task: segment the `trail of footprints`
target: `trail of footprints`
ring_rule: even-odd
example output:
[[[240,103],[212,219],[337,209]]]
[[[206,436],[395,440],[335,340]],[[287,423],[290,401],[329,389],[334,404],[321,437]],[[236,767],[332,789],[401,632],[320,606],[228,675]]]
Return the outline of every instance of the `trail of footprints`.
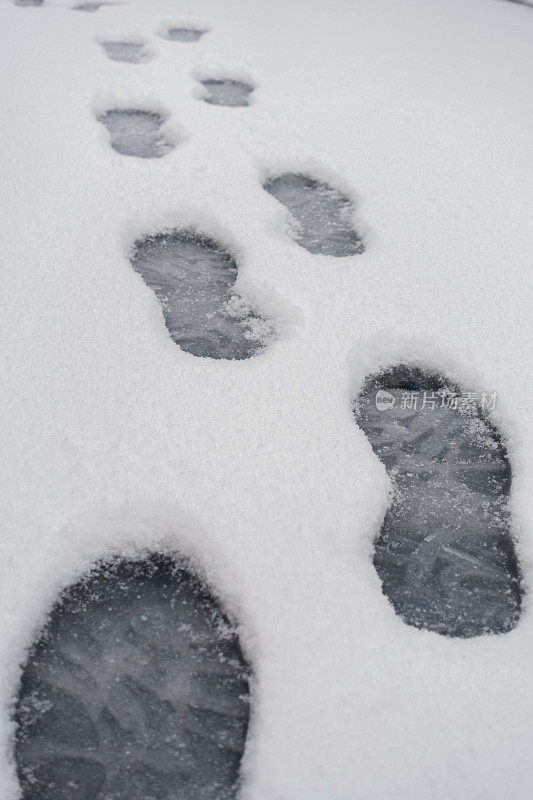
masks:
[[[166,556],[155,555],[137,562],[119,560],[99,565],[60,597],[24,666],[16,707],[16,762],[24,800],[224,800],[235,797],[249,718],[249,671],[233,629],[220,606],[198,578]],[[375,544],[374,563],[384,593],[405,623],[451,637],[467,637],[508,632],[518,623],[521,604],[520,572],[509,522],[510,467],[502,439],[477,402],[466,412],[450,400],[461,391],[437,373],[404,363],[368,378],[354,405],[356,419],[394,483],[394,493]],[[197,357],[238,360],[256,355],[272,337],[272,328],[234,291],[239,268],[234,258],[220,243],[197,231],[177,229],[158,233],[133,243],[131,265],[158,298],[170,337],[182,350]],[[269,177],[262,188],[287,209],[291,239],[313,255],[349,258],[364,252],[364,242],[353,225],[354,205],[340,190],[307,174],[285,173]],[[164,157],[174,146],[164,135],[165,115],[140,108],[111,108],[97,117],[109,133],[111,147],[122,155],[144,159]],[[201,79],[206,104],[231,107],[248,106],[254,86],[232,78]],[[144,39],[99,42],[109,60],[137,64],[149,60]],[[175,26],[166,28],[159,34],[170,41],[197,42],[207,29]],[[75,9],[95,12],[103,3],[81,3]],[[40,6],[43,0],[16,0],[17,5]],[[417,404],[421,394],[433,400]]]

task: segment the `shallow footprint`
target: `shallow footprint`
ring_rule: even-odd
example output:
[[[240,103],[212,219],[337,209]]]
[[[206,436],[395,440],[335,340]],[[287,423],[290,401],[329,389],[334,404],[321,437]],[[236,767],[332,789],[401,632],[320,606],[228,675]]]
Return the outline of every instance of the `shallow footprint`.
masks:
[[[237,264],[231,255],[211,239],[186,231],[172,231],[147,238],[135,244],[132,259],[132,266],[155,293],[161,305],[167,327],[173,340],[182,349],[196,356],[224,359],[244,359],[252,356],[261,348],[268,331],[267,323],[255,316],[232,291],[238,273]]]
[[[286,173],[280,176],[267,180],[263,188],[286,207],[296,223],[295,241],[311,253],[341,257],[356,255],[364,252],[364,246],[353,225],[353,205],[349,198],[336,189],[324,183],[300,174]]]
[[[249,96],[253,90],[252,86],[242,81],[227,79],[220,80],[210,79],[199,81],[207,91],[207,95],[203,98],[204,102],[216,105],[234,107],[245,106],[249,106]]]
[[[135,64],[145,62],[149,59],[146,50],[146,42],[124,41],[105,41],[100,44],[105,51],[107,56],[112,60]]]
[[[167,800],[178,796],[184,800],[228,800],[233,797],[248,726],[249,673],[236,637],[216,601],[190,572],[176,568],[170,559],[157,555],[146,561],[106,564],[69,589],[55,606],[38,642],[31,649],[21,680],[16,709],[17,728],[15,754],[23,800]]]
[[[458,387],[450,387],[442,377],[401,365],[368,380],[356,404],[358,422],[395,484],[395,492],[375,544],[374,565],[381,579],[384,593],[407,624],[455,637],[469,637],[492,633],[504,633],[514,628],[519,619],[521,600],[518,562],[509,528],[507,501],[511,480],[510,467],[500,436],[486,419],[477,398],[462,396]]]
[[[178,27],[169,27],[160,35],[172,41],[189,42],[196,42],[206,33],[206,29],[193,28],[191,27],[182,26]]]
[[[165,120],[161,114],[137,109],[112,109],[96,117],[107,129],[111,136],[111,146],[118,152],[124,155],[145,158],[159,158],[165,155],[173,149],[173,145],[160,133],[161,126]]]
[[[96,12],[99,8],[108,5],[113,5],[112,3],[98,2],[87,2],[85,3],[81,3],[77,5],[73,6],[73,10],[75,10],[92,13]]]
[[[18,6],[35,7],[41,6],[43,4],[43,0],[15,0],[14,4]]]

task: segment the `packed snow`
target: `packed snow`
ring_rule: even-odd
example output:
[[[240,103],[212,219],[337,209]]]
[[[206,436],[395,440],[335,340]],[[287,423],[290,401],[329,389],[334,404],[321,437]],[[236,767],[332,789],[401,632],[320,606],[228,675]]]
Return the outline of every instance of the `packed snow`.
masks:
[[[501,800],[529,800],[532,792],[533,626],[530,598],[533,564],[533,447],[531,345],[531,182],[533,12],[526,4],[504,0],[272,0],[268,3],[239,0],[136,0],[77,4],[72,0],[0,1],[2,128],[2,431],[2,517],[0,686],[2,700],[0,798],[22,798],[17,771],[26,761],[15,721],[24,699],[23,664],[31,671],[35,649],[54,641],[53,625],[75,624],[57,600],[101,562],[137,563],[149,552],[185,564],[227,619],[235,620],[243,661],[250,666],[250,719],[239,775],[239,800]],[[351,409],[370,378],[404,364],[478,395],[496,396],[481,439],[495,444],[495,466],[513,477],[500,521],[516,553],[521,603],[505,633],[454,637],[406,623],[386,594],[373,561],[396,484]],[[271,332],[251,358],[206,357],[181,346],[167,326],[166,296],[136,267],[135,246],[184,232],[225,252],[232,263],[230,297],[237,297],[232,326],[246,307]],[[158,134],[171,146],[161,159],[121,154],[99,117],[128,109],[161,118]],[[331,225],[326,207],[304,218],[301,196],[284,204],[264,188],[282,176],[293,176],[335,200]],[[238,80],[255,88],[249,107],[227,110],[199,100],[199,80]],[[307,240],[345,231],[357,236],[358,251],[310,250]],[[103,43],[143,43],[149,56],[135,64],[109,56]],[[111,611],[101,619],[122,642],[125,617]],[[174,800],[179,790],[162,779],[161,800]],[[68,713],[57,720],[62,737],[69,729]],[[169,636],[169,649],[182,637],[179,626]]]

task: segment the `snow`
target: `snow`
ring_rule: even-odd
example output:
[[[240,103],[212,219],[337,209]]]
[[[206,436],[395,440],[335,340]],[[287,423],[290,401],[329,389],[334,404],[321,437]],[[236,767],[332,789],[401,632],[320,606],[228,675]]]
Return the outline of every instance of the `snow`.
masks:
[[[130,0],[78,14],[66,0],[26,8],[4,0],[0,3],[3,199],[2,332],[2,516],[0,689],[2,698],[0,789],[2,800],[17,798],[11,712],[26,651],[61,589],[74,583],[99,558],[147,549],[188,557],[239,621],[241,643],[254,671],[251,725],[242,768],[244,800],[416,800],[529,799],[531,792],[533,618],[529,601],[533,564],[532,511],[531,236],[531,8],[502,0],[303,0],[260,2],[201,0],[178,6],[173,0]],[[505,635],[453,640],[403,624],[383,595],[371,558],[391,488],[385,470],[352,416],[351,405],[367,376],[397,363],[420,364],[471,390],[498,393],[492,418],[505,440],[513,474],[510,511],[523,576],[524,602],[518,627]],[[197,358],[172,342],[155,295],[129,263],[133,242],[169,230],[193,230],[219,243],[239,264],[235,291],[275,327],[276,336],[254,357],[238,361]],[[354,226],[366,244],[364,254],[342,258],[309,253],[294,240],[286,209],[262,188],[269,176],[298,173],[334,187],[354,202]],[[166,116],[165,135],[176,146],[162,158],[140,159],[117,154],[97,116],[112,108],[137,108]],[[219,109],[198,99],[196,76],[243,79],[255,87],[250,107]],[[122,34],[153,47],[151,61],[136,65],[110,60],[99,43]],[[207,32],[194,42],[170,41],[163,32],[186,26]]]

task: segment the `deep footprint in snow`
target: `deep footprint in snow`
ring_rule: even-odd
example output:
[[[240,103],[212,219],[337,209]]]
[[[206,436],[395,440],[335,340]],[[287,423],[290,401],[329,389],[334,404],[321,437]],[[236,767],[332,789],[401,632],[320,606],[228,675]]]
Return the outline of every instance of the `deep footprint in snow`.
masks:
[[[327,184],[306,176],[294,173],[286,173],[275,178],[270,179],[263,185],[266,190],[287,208],[296,224],[293,239],[311,253],[341,257],[356,255],[364,252],[364,246],[353,225],[353,205],[349,198],[336,189]]]
[[[172,800],[227,800],[233,797],[247,730],[249,714],[249,673],[237,639],[216,601],[190,572],[176,568],[169,559],[158,556],[146,561],[108,563],[68,590],[57,603],[38,642],[33,646],[23,671],[16,707],[16,762],[24,800]]]
[[[207,79],[200,82],[207,92],[207,95],[202,99],[209,104],[232,107],[240,107],[249,105],[249,96],[253,90],[252,86],[242,81],[227,79],[218,80],[212,79]]]
[[[521,595],[518,562],[510,532],[507,502],[511,480],[510,467],[500,436],[487,420],[480,404],[484,397],[462,396],[458,388],[448,386],[442,377],[402,365],[369,379],[357,401],[356,415],[376,454],[384,464],[396,488],[375,545],[374,564],[381,580],[384,593],[407,624],[449,636],[468,637],[491,633],[504,633],[515,627],[520,616]]]
[[[170,27],[166,29],[162,36],[172,41],[189,42],[197,42],[206,32],[206,30],[197,28],[181,26],[183,27]]]
[[[109,58],[116,61],[136,64],[146,62],[149,58],[146,49],[146,42],[124,41],[105,41],[100,43]]]
[[[238,271],[234,258],[213,240],[188,231],[174,231],[149,237],[135,244],[132,259],[132,266],[155,293],[161,305],[167,327],[173,340],[182,349],[196,356],[223,359],[246,359],[260,350],[269,331],[267,323],[251,313],[250,309],[234,294],[233,289]]]
[[[112,109],[98,116],[98,121],[105,125],[111,137],[111,146],[118,152],[124,155],[142,158],[160,158],[172,150],[173,146],[160,131],[161,126],[165,120],[161,114],[138,109]]]

